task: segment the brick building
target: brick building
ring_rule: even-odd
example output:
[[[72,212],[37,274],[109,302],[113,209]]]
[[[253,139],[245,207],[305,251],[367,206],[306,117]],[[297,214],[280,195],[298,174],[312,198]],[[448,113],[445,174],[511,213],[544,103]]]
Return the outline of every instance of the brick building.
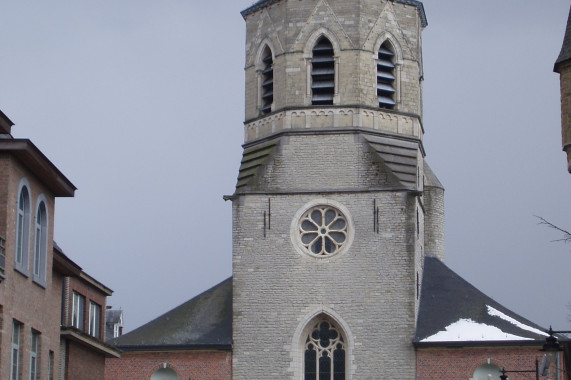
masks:
[[[0,110],[0,321],[0,378],[13,380],[30,379],[103,379],[104,357],[120,355],[116,349],[104,345],[100,335],[84,339],[81,332],[71,327],[62,312],[68,303],[66,295],[70,284],[80,284],[103,307],[111,291],[87,275],[80,267],[67,257],[53,241],[54,205],[55,197],[72,197],[76,187],[27,139],[14,139],[11,135],[12,122]],[[98,374],[78,377],[75,372],[68,370],[76,367],[89,369]],[[86,348],[85,352],[77,354],[71,342],[83,341],[90,341],[78,344]],[[95,364],[87,364],[96,355],[99,361]]]
[[[242,12],[246,25],[244,150],[234,195],[224,197],[233,203],[233,277],[134,331],[111,342],[123,351],[122,358],[107,360],[106,379],[229,379],[324,379],[499,379],[500,369],[525,369],[533,367],[546,336],[545,330],[495,302],[459,277],[444,264],[444,188],[425,160],[422,100],[422,31],[428,24],[423,4],[415,0],[261,0]],[[558,355],[550,368],[557,373],[564,367]],[[219,362],[215,370],[224,369],[224,375],[213,374],[212,360]],[[198,355],[208,355],[203,364]],[[229,296],[232,312],[229,318]]]

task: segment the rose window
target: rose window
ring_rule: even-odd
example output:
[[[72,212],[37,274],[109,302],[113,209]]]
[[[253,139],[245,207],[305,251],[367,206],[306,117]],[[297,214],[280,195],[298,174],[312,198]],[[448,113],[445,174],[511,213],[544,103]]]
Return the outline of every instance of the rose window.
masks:
[[[347,240],[347,236],[348,230],[346,217],[340,211],[333,207],[329,206],[317,206],[310,209],[304,213],[299,222],[299,231],[301,243],[306,250],[313,255],[322,256],[326,256],[334,254],[340,250]]]

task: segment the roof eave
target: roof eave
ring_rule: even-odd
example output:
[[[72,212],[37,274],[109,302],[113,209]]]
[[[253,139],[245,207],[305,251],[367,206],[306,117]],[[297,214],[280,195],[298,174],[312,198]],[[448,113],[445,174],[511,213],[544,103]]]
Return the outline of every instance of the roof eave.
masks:
[[[541,347],[545,342],[542,340],[491,340],[489,341],[450,341],[432,342],[414,341],[412,345],[416,348],[454,348],[477,347]]]
[[[563,66],[570,63],[571,61],[571,57],[570,59],[560,60],[562,61],[557,61],[554,65],[553,71],[556,73],[561,74],[561,70],[562,66]]]
[[[112,296],[113,292],[113,290],[103,284],[88,274],[82,271],[80,278],[105,295],[108,296]]]
[[[62,326],[60,335],[64,338],[75,342],[93,351],[95,351],[107,358],[120,358],[120,351],[116,348],[109,345],[72,327],[66,327]]]
[[[0,142],[0,152],[11,154],[44,183],[56,197],[73,197],[74,193],[77,188],[59,170],[29,139],[2,139]]]
[[[7,134],[11,134],[11,128],[14,124],[0,109],[0,133]]]
[[[53,269],[65,276],[75,277],[79,277],[82,271],[82,268],[66,256],[61,249],[58,248],[54,242],[53,259]]]
[[[180,345],[120,345],[114,346],[118,349],[123,352],[133,352],[140,351],[144,352],[155,351],[162,351],[160,352],[169,351],[232,351],[232,344],[182,344]]]

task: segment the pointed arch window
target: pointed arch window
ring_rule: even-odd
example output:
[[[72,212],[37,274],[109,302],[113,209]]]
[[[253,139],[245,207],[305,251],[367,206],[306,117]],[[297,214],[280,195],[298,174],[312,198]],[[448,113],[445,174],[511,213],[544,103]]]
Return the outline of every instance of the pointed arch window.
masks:
[[[344,339],[339,328],[333,322],[328,319],[322,318],[314,323],[305,341],[304,364],[304,380],[345,380],[346,358],[346,348]]]
[[[312,50],[312,66],[311,77],[312,81],[311,85],[312,95],[312,105],[332,105],[335,92],[335,62],[333,45],[331,43],[326,37],[322,36],[315,45]]]
[[[377,69],[377,95],[379,107],[388,109],[392,109],[396,106],[395,97],[395,54],[394,49],[388,41],[385,41],[380,47],[378,52]]]
[[[46,268],[47,246],[47,229],[48,225],[47,218],[47,209],[44,201],[40,201],[37,208],[35,224],[35,241],[34,252],[33,275],[34,282],[35,281],[45,285],[46,279]]]
[[[28,262],[30,223],[30,197],[28,189],[26,186],[22,186],[19,193],[17,213],[16,218],[16,239],[15,264],[15,268],[24,273],[28,274]]]
[[[267,114],[272,111],[273,97],[273,85],[274,81],[273,76],[273,63],[272,52],[269,47],[266,46],[263,53],[262,58],[262,63],[261,96],[261,110],[263,114]]]

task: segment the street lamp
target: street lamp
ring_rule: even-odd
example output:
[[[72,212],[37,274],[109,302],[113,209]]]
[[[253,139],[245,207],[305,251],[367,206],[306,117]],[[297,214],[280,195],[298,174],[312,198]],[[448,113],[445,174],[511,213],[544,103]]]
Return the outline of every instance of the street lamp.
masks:
[[[553,331],[551,325],[550,328],[547,332],[549,335],[546,339],[546,343],[544,344],[542,349],[539,351],[543,351],[549,354],[553,354],[563,350],[562,349],[557,338],[554,334],[566,333],[571,333],[571,330],[561,331]]]
[[[536,375],[536,380],[539,380],[539,364],[537,358],[535,361],[535,369],[533,370],[505,370],[505,368],[502,368],[501,373],[502,371],[502,375],[500,375],[500,379],[503,380],[507,380],[509,376],[506,376],[506,373],[535,373]]]
[[[567,330],[557,331],[552,330],[551,325],[547,332],[549,335],[546,339],[543,347],[539,350],[546,353],[540,367],[537,358],[535,361],[535,370],[505,370],[505,368],[501,369],[502,375],[500,375],[500,380],[507,380],[509,376],[506,376],[506,373],[536,373],[536,380],[539,380],[539,376],[546,376],[547,371],[550,365],[550,363],[554,358],[557,353],[563,350],[560,346],[558,339],[554,334],[566,334],[571,333],[571,331]]]

